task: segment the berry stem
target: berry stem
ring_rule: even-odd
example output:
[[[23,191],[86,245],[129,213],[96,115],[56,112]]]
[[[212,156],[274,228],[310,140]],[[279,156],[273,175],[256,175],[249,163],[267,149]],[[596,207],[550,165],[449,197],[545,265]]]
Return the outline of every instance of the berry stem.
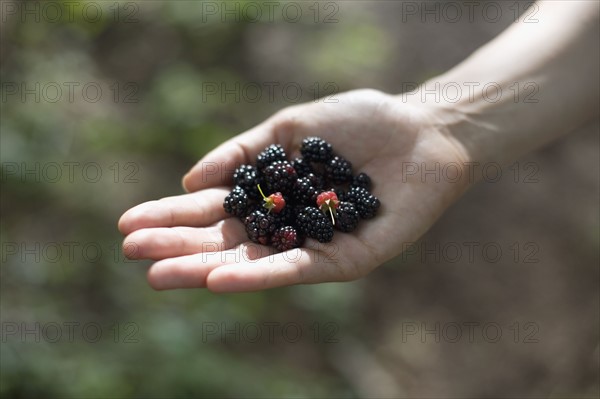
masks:
[[[279,213],[285,206],[285,200],[280,192],[274,193],[267,197],[264,194],[259,183],[257,186],[259,191],[263,198],[264,202],[263,207],[268,209],[269,214],[272,209],[275,213]]]
[[[267,214],[270,214],[271,210],[273,209],[272,202],[270,203],[268,198],[265,195],[262,190],[259,183],[258,185],[257,183],[257,187],[265,203],[264,207],[268,210]]]
[[[263,192],[260,186],[260,184],[257,184],[257,187],[260,193],[264,200],[265,199],[267,198]]]
[[[326,200],[325,203],[327,204],[330,215],[331,216],[332,224],[335,225],[335,220],[333,212],[334,207],[331,204],[332,200],[328,199],[330,200]]]

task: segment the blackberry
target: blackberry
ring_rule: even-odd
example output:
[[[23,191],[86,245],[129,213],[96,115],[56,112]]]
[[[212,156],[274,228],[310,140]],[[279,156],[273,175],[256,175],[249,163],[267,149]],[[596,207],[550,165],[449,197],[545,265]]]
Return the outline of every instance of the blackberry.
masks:
[[[298,157],[298,158],[293,159],[292,164],[297,173],[299,177],[305,177],[310,174],[314,173],[314,170],[310,164],[310,162],[302,158]]]
[[[277,225],[274,216],[266,214],[259,210],[254,210],[245,220],[245,226],[247,235],[250,240],[256,243],[267,245],[271,242],[271,238],[278,226]]]
[[[273,144],[263,150],[257,157],[256,163],[258,171],[261,172],[266,168],[273,163],[277,161],[286,161],[286,154],[282,146]]]
[[[269,193],[280,192],[287,194],[291,192],[297,179],[297,173],[291,164],[286,161],[276,161],[266,168],[264,170],[264,179],[266,188]]]
[[[248,196],[253,199],[257,200],[261,198],[260,194],[256,186],[260,183],[257,170],[253,166],[249,165],[242,165],[234,171],[233,178],[234,184],[243,188]]]
[[[277,250],[282,251],[286,251],[301,246],[304,240],[304,236],[299,234],[294,227],[290,226],[285,226],[280,228],[274,233],[272,238],[271,243]]]
[[[260,212],[265,214],[269,214],[269,212],[264,208],[263,204],[259,203],[254,203],[256,202],[251,201],[248,206],[247,211],[245,217],[241,218],[243,223],[245,224],[245,221],[246,217],[256,211],[260,211]],[[270,214],[273,215],[273,213]]]
[[[302,155],[305,160],[312,162],[317,162],[324,163],[333,157],[333,150],[331,144],[318,137],[308,137],[303,140],[302,145],[300,150]]]
[[[324,179],[320,176],[313,173],[311,173],[304,177],[308,178],[311,183],[314,187],[318,189],[322,189],[324,186]]]
[[[294,191],[294,197],[296,201],[300,204],[309,205],[315,203],[318,193],[318,189],[316,188],[308,177],[304,177],[298,179],[295,184]]]
[[[372,184],[371,179],[367,174],[363,173],[359,173],[358,175],[354,177],[351,186],[356,187],[361,187],[367,190],[371,190]]]
[[[295,223],[296,215],[298,211],[297,206],[290,203],[288,203],[283,209],[282,211],[273,215],[275,217],[278,227],[281,227],[287,225],[294,225]]]
[[[263,207],[267,209],[269,213],[272,211],[277,214],[281,212],[286,206],[286,201],[281,192],[277,192],[270,195],[267,198],[264,194],[259,184],[257,188],[263,198]]]
[[[325,166],[325,175],[327,179],[335,184],[341,184],[345,183],[350,182],[353,178],[352,164],[348,161],[341,157],[337,156],[329,160]]]
[[[296,206],[287,204],[282,211],[276,214],[271,213],[274,217],[278,227],[295,225],[297,215],[299,211],[305,207],[303,206]]]
[[[322,243],[330,242],[333,238],[334,231],[331,223],[323,213],[318,209],[314,207],[306,207],[297,214],[297,226],[302,233],[307,235],[307,236],[315,239]]]
[[[347,192],[343,190],[344,189],[337,187],[339,188],[334,188],[330,190],[334,192],[335,192],[337,196],[340,201],[347,201]]]
[[[225,211],[240,218],[244,223],[249,240],[260,244],[273,246],[280,251],[284,251],[301,246],[307,236],[325,244],[333,239],[335,229],[344,232],[352,232],[358,227],[361,218],[365,219],[374,217],[380,206],[379,200],[370,193],[372,184],[369,176],[362,172],[353,177],[353,167],[350,161],[335,154],[330,143],[318,137],[308,137],[303,140],[300,149],[301,156],[288,162],[283,146],[275,144],[268,146],[257,156],[256,165],[240,165],[233,174],[234,187],[224,200],[223,204]]]
[[[335,227],[339,230],[343,232],[350,232],[356,229],[360,219],[360,215],[353,204],[349,202],[340,202],[338,207],[336,210],[336,222]]]
[[[361,218],[366,219],[374,217],[377,211],[380,206],[380,202],[378,198],[374,197],[369,191],[364,188],[360,187],[351,187],[347,194],[344,196],[346,201],[353,203],[359,213]]]
[[[225,211],[228,213],[241,218],[245,217],[247,212],[248,206],[248,197],[243,188],[235,186],[233,190],[225,197],[223,205]]]
[[[316,199],[316,203],[320,210],[324,213],[328,213],[331,218],[332,224],[335,225],[335,214],[339,205],[339,200],[336,193],[330,190],[319,193]]]

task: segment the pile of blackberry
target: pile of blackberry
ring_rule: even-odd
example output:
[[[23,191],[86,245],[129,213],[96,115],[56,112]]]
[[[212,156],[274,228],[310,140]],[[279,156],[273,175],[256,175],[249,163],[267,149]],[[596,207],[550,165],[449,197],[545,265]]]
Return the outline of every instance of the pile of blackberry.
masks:
[[[233,174],[234,188],[225,199],[223,205],[226,212],[237,217],[244,223],[248,237],[251,241],[264,245],[271,245],[281,252],[301,246],[307,236],[323,243],[330,242],[333,238],[335,229],[347,233],[355,230],[361,219],[374,218],[381,202],[370,193],[372,183],[370,177],[364,173],[354,174],[351,162],[334,153],[332,145],[319,137],[310,137],[303,140],[300,150],[301,156],[290,161],[281,145],[271,145],[258,155],[255,166],[242,164]]]

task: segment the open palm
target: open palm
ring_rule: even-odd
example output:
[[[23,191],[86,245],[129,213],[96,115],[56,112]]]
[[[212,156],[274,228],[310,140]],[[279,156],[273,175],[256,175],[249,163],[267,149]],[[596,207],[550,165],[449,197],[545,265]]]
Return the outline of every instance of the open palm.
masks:
[[[467,160],[465,150],[426,109],[405,104],[398,98],[371,90],[358,90],[338,96],[335,103],[312,103],[286,108],[258,126],[224,143],[199,161],[184,178],[183,185],[189,193],[144,203],[127,211],[119,220],[119,228],[125,236],[124,251],[128,257],[139,259],[146,258],[157,260],[148,273],[149,283],[157,289],[205,287],[217,292],[250,291],[294,284],[352,280],[363,276],[387,260],[400,254],[406,244],[417,240],[447,207],[467,188],[465,183],[432,178],[423,179],[421,171],[449,164],[463,165]],[[355,172],[363,171],[373,179],[373,193],[381,200],[381,208],[375,218],[361,223],[356,231],[350,234],[336,233],[332,242],[325,245],[308,238],[304,247],[281,253],[248,241],[242,222],[224,212],[222,203],[230,188],[232,171],[241,163],[253,163],[257,154],[271,143],[281,144],[289,155],[297,156],[303,137],[319,136],[331,143],[337,152],[352,161]]]

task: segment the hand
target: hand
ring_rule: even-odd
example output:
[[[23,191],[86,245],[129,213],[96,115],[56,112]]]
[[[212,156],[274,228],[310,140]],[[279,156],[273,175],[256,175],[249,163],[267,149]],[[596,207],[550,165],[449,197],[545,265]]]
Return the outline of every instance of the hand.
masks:
[[[420,173],[409,175],[403,174],[403,166],[408,164],[432,170],[436,162],[443,165],[453,162],[460,166],[468,161],[465,149],[447,130],[438,117],[428,108],[403,103],[399,98],[371,90],[358,90],[337,96],[338,103],[311,103],[287,108],[256,127],[224,143],[200,160],[183,179],[184,188],[190,193],[141,204],[127,211],[119,220],[119,229],[125,235],[124,249],[128,257],[158,260],[148,271],[148,282],[156,289],[205,287],[216,292],[250,291],[294,284],[348,281],[362,277],[384,262],[402,253],[405,243],[414,242],[427,230],[444,210],[463,193],[468,185],[462,180],[455,184],[443,179],[437,184],[432,177],[422,181]],[[336,151],[353,163],[355,173],[361,171],[370,175],[374,183],[372,192],[382,201],[376,218],[362,221],[357,230],[349,234],[336,232],[331,243],[323,244],[308,238],[304,247],[281,253],[250,242],[240,221],[224,212],[222,205],[224,198],[230,190],[230,174],[219,173],[225,171],[232,172],[238,164],[252,163],[259,152],[271,143],[280,143],[291,157],[297,155],[302,139],[308,136],[319,136],[331,143]]]

